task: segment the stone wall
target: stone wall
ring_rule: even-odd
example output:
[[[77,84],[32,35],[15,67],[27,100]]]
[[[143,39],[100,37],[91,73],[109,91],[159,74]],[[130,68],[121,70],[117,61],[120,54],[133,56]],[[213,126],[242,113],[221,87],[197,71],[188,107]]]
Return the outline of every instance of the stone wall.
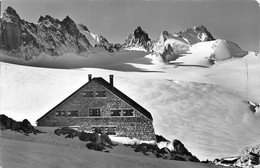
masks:
[[[115,95],[104,87],[95,81],[93,81],[81,89],[71,96],[65,101],[58,106],[52,109],[50,113],[40,120],[38,121],[37,126],[78,126],[80,130],[91,131],[93,126],[116,126],[116,135],[120,136],[124,136],[132,138],[134,137],[139,139],[146,140],[150,140],[155,139],[153,126],[152,121],[140,112]],[[133,116],[123,116],[121,113],[121,116],[111,116],[110,111],[115,109],[121,110],[128,109],[133,109]],[[106,91],[106,97],[84,97],[84,91]],[[69,117],[68,115],[62,116],[56,116],[56,112],[63,111],[67,112],[73,110],[78,110],[78,117]],[[89,116],[89,109],[93,108],[99,108],[101,116]]]

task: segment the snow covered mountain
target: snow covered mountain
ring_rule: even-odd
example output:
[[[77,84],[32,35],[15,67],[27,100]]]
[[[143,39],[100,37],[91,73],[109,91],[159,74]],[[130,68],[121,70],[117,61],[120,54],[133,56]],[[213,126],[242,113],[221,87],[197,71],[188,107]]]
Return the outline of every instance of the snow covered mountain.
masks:
[[[68,16],[61,21],[57,19],[55,19],[48,15],[40,17],[37,24],[31,23],[21,19],[14,9],[9,6],[5,11],[0,21],[1,38],[0,43],[0,47],[1,53],[12,56],[17,57],[21,57],[27,60],[31,60],[33,56],[37,56],[43,53],[53,56],[58,56],[67,53],[74,53],[80,55],[86,55],[93,47],[97,46],[102,47],[106,50],[113,52],[113,45],[108,42],[103,36],[97,35],[89,31],[86,26],[82,25],[78,25]]]
[[[187,63],[187,60],[191,64],[197,64],[197,62],[203,62],[208,65],[217,61],[221,61],[229,59],[233,57],[238,57],[236,58],[242,57],[248,54],[248,52],[241,49],[236,43],[229,41],[221,39],[217,39],[215,40],[211,34],[203,25],[187,29],[187,30],[172,34],[166,31],[163,31],[156,43],[153,46],[153,50],[155,54],[161,56],[165,62],[170,62]]]

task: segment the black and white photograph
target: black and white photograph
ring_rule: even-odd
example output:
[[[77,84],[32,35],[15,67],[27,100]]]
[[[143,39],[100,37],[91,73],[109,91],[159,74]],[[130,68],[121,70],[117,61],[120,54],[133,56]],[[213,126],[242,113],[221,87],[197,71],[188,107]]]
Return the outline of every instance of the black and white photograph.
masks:
[[[260,168],[260,9],[259,0],[0,0],[0,168],[223,168],[227,167]]]

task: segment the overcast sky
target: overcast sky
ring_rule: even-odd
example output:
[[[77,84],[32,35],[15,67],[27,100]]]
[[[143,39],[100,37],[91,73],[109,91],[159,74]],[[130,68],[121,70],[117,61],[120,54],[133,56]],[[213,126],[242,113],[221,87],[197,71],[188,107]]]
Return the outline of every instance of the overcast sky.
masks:
[[[144,1],[138,0],[131,1],[127,0],[72,0],[2,0],[2,10],[10,6],[15,9],[22,19],[36,23],[41,15],[50,15],[61,20],[68,15],[74,20],[87,26],[92,32],[100,34],[104,36],[111,42],[118,42],[123,43],[129,33],[133,32],[134,28],[139,25],[148,33],[151,39],[157,39],[162,31],[166,30],[172,33],[178,31],[202,24],[212,33],[215,38],[220,38],[232,41],[238,43],[241,48],[245,50],[259,50],[259,38],[260,30],[259,26],[260,20],[259,4],[255,1],[245,0],[174,0],[171,1],[163,0]]]

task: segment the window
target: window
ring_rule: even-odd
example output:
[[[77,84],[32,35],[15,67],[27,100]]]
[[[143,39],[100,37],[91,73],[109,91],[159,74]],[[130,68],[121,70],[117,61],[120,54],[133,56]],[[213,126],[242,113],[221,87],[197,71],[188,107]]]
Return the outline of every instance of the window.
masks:
[[[94,97],[94,91],[83,91],[83,97]]]
[[[100,109],[89,109],[89,116],[100,116]]]
[[[116,135],[116,127],[105,127],[105,133],[109,135]]]
[[[123,116],[133,116],[133,111],[135,110],[130,109],[132,110],[123,110]]]
[[[56,114],[56,116],[66,116],[66,112],[64,111],[57,111]]]
[[[109,135],[116,135],[116,130],[117,130],[116,126],[106,125],[99,125],[95,126],[91,126],[92,128],[92,132],[103,133],[105,133]]]
[[[68,117],[78,117],[78,110],[70,110],[72,111],[68,111],[67,114]]]
[[[111,116],[121,116],[121,110],[111,110]]]
[[[92,132],[101,133],[103,132],[104,128],[100,126],[93,126],[92,128]]]
[[[106,91],[96,91],[96,97],[106,97]]]

